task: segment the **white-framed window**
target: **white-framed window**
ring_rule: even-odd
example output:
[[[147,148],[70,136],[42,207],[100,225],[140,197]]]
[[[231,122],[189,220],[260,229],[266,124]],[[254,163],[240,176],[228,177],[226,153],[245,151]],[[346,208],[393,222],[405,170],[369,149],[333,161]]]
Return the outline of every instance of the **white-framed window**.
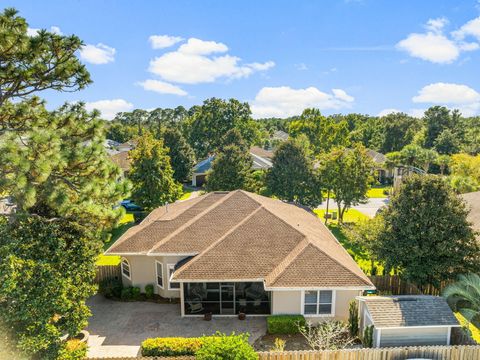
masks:
[[[156,273],[156,280],[157,286],[158,286],[162,289],[164,288],[163,275],[163,264],[157,261],[155,261]]]
[[[168,271],[168,289],[171,290],[180,290],[180,283],[173,282],[173,283],[170,281],[172,276],[175,269],[175,264],[169,264],[167,265]]]
[[[304,315],[308,315],[313,316],[317,315],[322,316],[333,316],[334,312],[334,292],[331,290],[316,290],[312,291],[304,291],[304,305],[303,307]]]
[[[123,258],[122,257],[121,264],[121,272],[123,276],[130,280],[131,278],[131,270],[130,265],[127,259]]]

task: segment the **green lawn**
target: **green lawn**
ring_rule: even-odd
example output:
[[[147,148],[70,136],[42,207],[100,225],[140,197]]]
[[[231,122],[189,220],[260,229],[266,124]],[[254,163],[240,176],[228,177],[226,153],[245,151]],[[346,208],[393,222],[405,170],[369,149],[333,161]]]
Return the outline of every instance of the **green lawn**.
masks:
[[[474,340],[479,344],[480,344],[480,324],[476,324],[470,323],[469,326],[469,330],[471,331],[471,335]],[[462,326],[467,326],[467,321],[461,314],[457,312],[455,315]]]
[[[367,275],[371,274],[372,264],[369,258],[360,245],[350,242],[346,236],[342,228],[338,223],[338,220],[329,220],[328,227],[332,233],[347,251],[352,256],[359,266]],[[368,216],[355,209],[348,209],[344,215],[344,223],[355,223],[360,220],[364,219],[368,219]],[[324,220],[325,209],[314,210],[318,217]],[[380,264],[376,263],[374,264],[377,269],[377,273],[381,273],[384,269]]]
[[[385,193],[384,195],[384,190],[391,190],[391,186],[374,186],[368,190],[367,193],[367,197],[370,198],[386,198],[388,197]]]
[[[110,241],[104,244],[104,250],[108,249],[116,240],[134,224],[134,216],[130,213],[126,213],[120,221],[118,226],[112,230],[111,234],[112,234]],[[120,262],[120,256],[106,255],[101,254],[96,262],[97,266],[101,266],[118,265]]]
[[[187,200],[191,195],[191,193],[195,190],[189,187],[183,186],[183,194],[180,198],[179,200]]]

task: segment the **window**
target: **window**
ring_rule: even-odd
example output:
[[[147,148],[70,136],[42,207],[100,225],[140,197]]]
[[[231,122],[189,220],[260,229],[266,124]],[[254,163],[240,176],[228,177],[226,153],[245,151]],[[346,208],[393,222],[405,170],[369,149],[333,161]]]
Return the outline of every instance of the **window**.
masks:
[[[156,271],[157,285],[161,288],[163,289],[164,288],[163,283],[163,264],[157,261],[156,262]]]
[[[169,286],[169,290],[179,290],[180,288],[180,283],[175,283],[170,282],[170,280],[172,276],[175,269],[175,264],[169,264],[168,267],[168,276]]]
[[[121,264],[121,269],[122,275],[129,279],[131,279],[131,274],[130,267],[129,263],[127,259],[122,259]]]
[[[305,291],[304,298],[304,315],[333,315],[333,305],[332,307],[333,299],[333,291],[329,290],[323,290],[319,291]]]

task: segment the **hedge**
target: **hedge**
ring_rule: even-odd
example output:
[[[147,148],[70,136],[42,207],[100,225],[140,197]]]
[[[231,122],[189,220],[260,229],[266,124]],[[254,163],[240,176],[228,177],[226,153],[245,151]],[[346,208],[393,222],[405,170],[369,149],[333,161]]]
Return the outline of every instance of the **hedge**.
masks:
[[[141,345],[141,352],[142,356],[176,356],[195,355],[196,351],[201,347],[202,343],[202,338],[194,338],[170,337],[168,338],[150,338],[143,341]]]
[[[299,333],[299,326],[304,326],[306,322],[303,315],[273,315],[267,317],[267,332],[270,334],[295,334]]]

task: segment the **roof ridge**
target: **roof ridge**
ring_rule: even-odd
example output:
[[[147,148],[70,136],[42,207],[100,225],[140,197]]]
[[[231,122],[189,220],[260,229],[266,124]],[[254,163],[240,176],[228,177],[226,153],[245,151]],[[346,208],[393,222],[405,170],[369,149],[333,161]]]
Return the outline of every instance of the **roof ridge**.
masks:
[[[203,254],[207,252],[223,241],[226,237],[232,233],[263,208],[263,207],[260,203],[260,206],[238,223],[230,229],[223,235],[207,247],[200,253],[191,260],[184,265],[179,269],[177,274],[188,268],[200,258],[201,258]]]
[[[268,285],[274,283],[285,271],[288,267],[300,254],[304,252],[309,244],[309,242],[305,236],[292,250],[265,278],[265,283]]]
[[[124,242],[132,236],[136,234],[161,218],[167,214],[167,212],[165,212],[156,218],[152,220],[152,215],[155,210],[168,206],[169,204],[164,205],[164,206],[157,208],[152,211],[138,224],[128,229],[104,252],[107,253],[114,245],[117,246]],[[200,198],[198,197],[190,200],[193,200],[190,205],[177,215],[177,217],[184,213],[184,212],[188,210],[193,206],[210,196],[211,193],[207,193],[202,200],[197,200]],[[181,202],[182,203],[188,203],[188,200]],[[177,201],[171,204],[181,203]]]
[[[171,238],[190,226],[200,219],[210,211],[226,201],[228,199],[234,195],[238,191],[231,191],[223,197],[208,207],[178,228],[163,239],[157,243],[146,253],[149,254],[155,254],[155,249],[169,241]],[[213,192],[208,194],[209,195],[215,192]]]

